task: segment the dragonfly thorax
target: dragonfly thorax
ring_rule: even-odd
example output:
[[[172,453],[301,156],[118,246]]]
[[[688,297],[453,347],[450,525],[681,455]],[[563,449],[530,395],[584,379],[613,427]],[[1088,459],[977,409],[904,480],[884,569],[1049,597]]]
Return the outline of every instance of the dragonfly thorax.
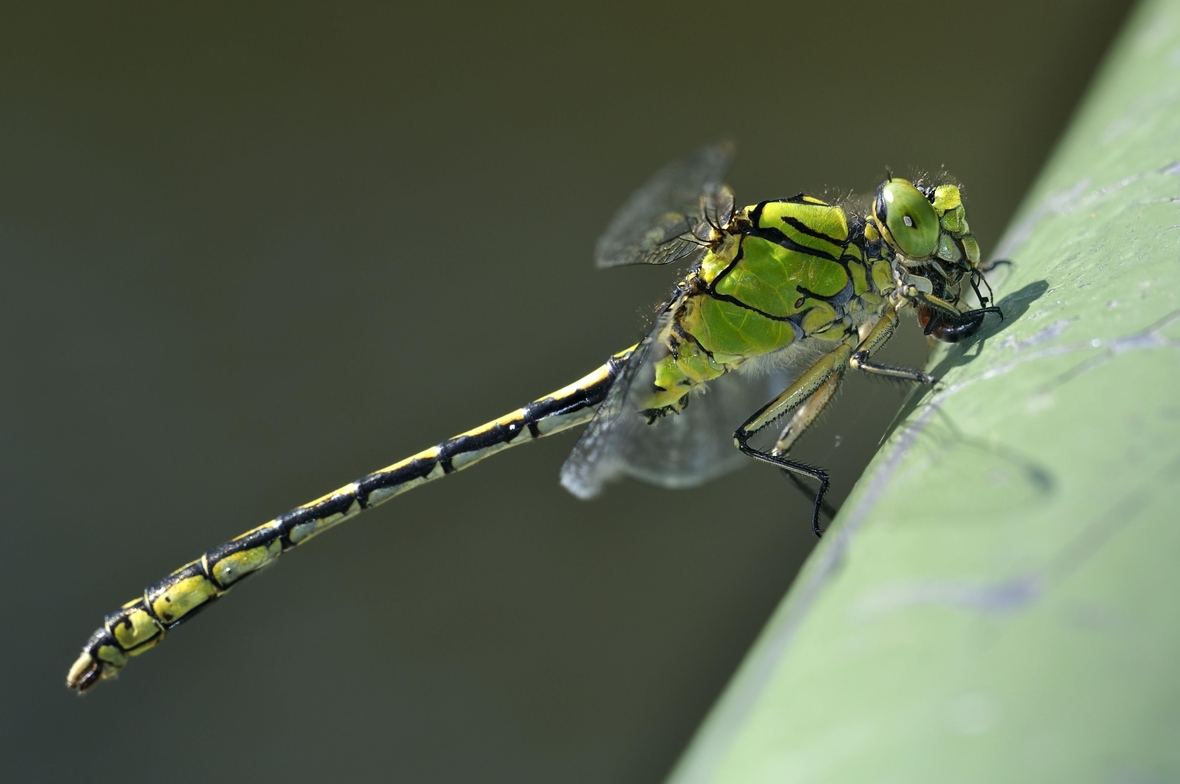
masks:
[[[888,294],[896,287],[891,254],[884,254],[882,242],[867,243],[863,222],[849,215],[843,208],[804,194],[788,199],[767,201],[738,210],[725,228],[714,238],[698,265],[677,286],[675,295],[664,307],[667,323],[656,339],[655,374],[643,408],[652,416],[681,409],[692,390],[754,359],[775,355],[804,340],[839,341],[886,308]]]
[[[841,341],[881,316],[887,309],[917,308],[922,325],[941,340],[956,340],[974,331],[982,321],[945,323],[940,313],[958,313],[966,283],[978,280],[979,249],[968,226],[957,185],[920,186],[895,177],[879,186],[870,216],[863,218],[808,195],[762,202],[736,211],[724,226],[715,226],[704,257],[678,285],[674,297],[664,306],[668,324],[657,339],[654,378],[642,409],[654,416],[681,410],[690,391],[756,358],[778,355],[800,341]]]

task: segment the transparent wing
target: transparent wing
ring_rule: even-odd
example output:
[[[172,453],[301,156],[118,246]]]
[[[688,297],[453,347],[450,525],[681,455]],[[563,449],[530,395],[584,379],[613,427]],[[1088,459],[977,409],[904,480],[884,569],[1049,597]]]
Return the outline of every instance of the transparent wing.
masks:
[[[735,448],[732,434],[747,418],[784,390],[798,373],[798,362],[767,362],[760,373],[731,372],[690,393],[688,403],[679,414],[667,414],[648,425],[646,415],[640,413],[642,392],[654,381],[654,367],[667,352],[659,338],[671,320],[672,312],[663,314],[646,338],[636,349],[595,416],[562,467],[562,484],[575,495],[585,499],[597,495],[608,481],[624,476],[671,489],[695,486],[722,476],[750,461]]]
[[[587,499],[596,496],[606,482],[619,476],[623,470],[622,454],[625,446],[646,423],[646,418],[640,411],[639,394],[632,390],[641,390],[650,386],[654,379],[654,348],[658,343],[659,337],[672,321],[673,311],[667,310],[659,316],[645,338],[637,345],[590,423],[583,432],[561,469],[561,481],[564,487],[579,498]]]
[[[617,212],[596,246],[596,263],[600,268],[639,264],[662,264],[695,256],[699,258],[704,252],[703,240],[707,240],[710,220],[715,225],[727,225],[733,212],[733,194],[721,181],[734,153],[733,144],[722,142],[701,149],[667,166],[631,196]]]
[[[788,386],[790,378],[786,372],[779,371],[768,375],[750,376],[737,372],[731,372],[691,392],[686,406],[679,414],[670,414],[639,430],[624,446],[620,455],[621,473],[644,482],[671,489],[691,487],[716,479],[751,462],[734,444],[734,432],[753,414]]]

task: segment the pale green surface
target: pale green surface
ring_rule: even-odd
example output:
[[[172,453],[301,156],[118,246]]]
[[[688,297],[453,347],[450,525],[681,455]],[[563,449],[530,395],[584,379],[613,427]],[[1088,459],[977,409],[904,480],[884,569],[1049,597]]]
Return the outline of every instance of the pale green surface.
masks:
[[[994,255],[1015,262],[994,276],[1007,323],[985,328],[985,340],[937,351],[931,363],[944,385],[922,393],[883,448],[676,769],[673,782],[1174,781],[1180,776],[1180,329],[1180,1],[1148,2],[1132,17],[1065,137]]]

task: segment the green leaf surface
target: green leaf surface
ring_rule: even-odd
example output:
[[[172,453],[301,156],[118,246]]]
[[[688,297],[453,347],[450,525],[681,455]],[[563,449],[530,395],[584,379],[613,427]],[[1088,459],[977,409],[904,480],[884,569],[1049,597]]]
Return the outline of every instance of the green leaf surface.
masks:
[[[940,386],[917,392],[836,521],[672,774],[673,782],[1174,781],[1180,774],[1180,1],[1162,0],[1143,4],[1128,23],[1064,138],[992,258],[1009,259],[991,274],[1006,319],[965,344],[940,347],[930,361]]]

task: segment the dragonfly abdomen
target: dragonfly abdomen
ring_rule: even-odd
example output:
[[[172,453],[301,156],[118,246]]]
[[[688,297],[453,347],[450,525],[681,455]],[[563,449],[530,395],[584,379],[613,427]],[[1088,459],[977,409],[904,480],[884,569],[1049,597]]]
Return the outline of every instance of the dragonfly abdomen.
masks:
[[[335,491],[285,513],[213,549],[145,589],[143,595],[105,617],[103,625],[91,636],[67,676],[67,685],[83,692],[104,678],[113,677],[129,659],[157,645],[171,629],[194,616],[247,577],[272,564],[282,553],[362,512],[412,488],[460,470],[502,450],[589,422],[632,350],[628,348],[579,381],[504,416],[449,439],[390,466],[360,478]]]

